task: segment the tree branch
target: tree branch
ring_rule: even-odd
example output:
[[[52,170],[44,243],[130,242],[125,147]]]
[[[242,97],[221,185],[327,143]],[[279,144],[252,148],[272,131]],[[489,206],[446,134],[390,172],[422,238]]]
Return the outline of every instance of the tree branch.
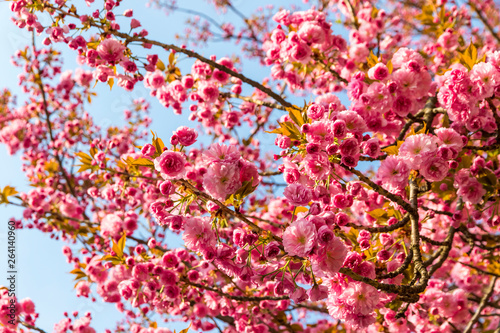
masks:
[[[345,226],[351,227],[357,229],[366,230],[371,232],[380,233],[393,231],[400,228],[404,227],[410,220],[410,215],[406,214],[401,221],[398,222],[392,225],[387,226],[375,227],[371,227],[356,225],[352,223],[349,223]]]
[[[241,213],[237,211],[234,211],[230,209],[218,200],[205,193],[200,191],[190,183],[188,181],[180,179],[181,180],[173,180],[181,184],[191,191],[191,192],[199,197],[217,204],[222,211],[230,215],[239,219],[251,227],[256,231],[264,231],[259,226],[249,220]],[[281,243],[282,239],[274,234],[270,234],[272,238],[273,238]]]
[[[399,196],[393,194],[383,188],[382,186],[378,185],[359,171],[353,168],[340,164],[341,167],[354,174],[362,181],[369,185],[372,189],[386,197],[388,199],[396,203],[405,209],[406,211],[411,212],[416,211],[409,203],[405,201]]]
[[[149,44],[161,47],[166,50],[173,50],[199,60],[232,76],[238,78],[242,81],[258,89],[274,99],[280,104],[285,107],[293,107],[293,104],[289,103],[278,94],[273,91],[269,88],[231,69],[201,55],[193,51],[170,44],[160,42],[147,38],[136,35],[137,36],[131,36],[125,33],[117,31],[96,23],[95,21],[89,21],[90,25],[104,30],[108,34],[124,39],[127,43],[136,42]],[[60,8],[55,7],[45,3],[42,5],[46,8],[58,11],[66,15],[80,19],[79,15],[64,11]]]
[[[216,288],[214,288],[200,284],[188,281],[189,280],[183,279],[182,280],[183,282],[189,285],[202,289],[214,292],[226,298],[241,301],[248,301],[255,302],[253,301],[274,300],[272,301],[285,300],[290,298],[287,296],[277,296],[279,297],[273,296],[239,296],[227,294]]]
[[[486,291],[486,292],[482,298],[476,311],[473,316],[468,323],[465,330],[464,329],[464,333],[469,333],[471,332],[474,325],[478,320],[480,318],[482,310],[487,306],[487,302],[488,300],[492,295],[494,291],[495,284],[497,280],[497,277],[493,277],[490,281],[490,283]]]

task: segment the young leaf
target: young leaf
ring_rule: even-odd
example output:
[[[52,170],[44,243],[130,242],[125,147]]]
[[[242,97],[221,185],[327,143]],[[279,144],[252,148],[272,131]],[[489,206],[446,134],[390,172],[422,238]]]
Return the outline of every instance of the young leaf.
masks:
[[[158,154],[161,155],[165,146],[163,142],[160,138],[156,138],[154,141],[154,145],[156,149]]]
[[[124,254],[123,250],[124,250],[126,238],[126,237],[125,233],[116,244],[114,240],[112,240],[112,245],[113,243],[112,249],[116,254],[118,258],[122,258]]]
[[[175,60],[175,53],[171,52],[168,59],[170,65],[173,65]]]
[[[125,247],[126,239],[126,234],[124,233],[122,237],[120,239],[117,244],[123,254],[123,252]]]
[[[79,165],[76,165],[80,167],[77,171],[78,173],[81,172],[91,169],[92,169],[92,166],[88,164],[83,164]]]
[[[370,55],[367,57],[367,61],[368,65],[370,68],[374,66],[379,62],[378,57],[372,52],[374,51],[370,51]]]
[[[281,123],[278,122],[278,123],[281,127],[282,133],[280,134],[290,137],[291,135],[291,133],[289,129],[284,125],[287,122]]]
[[[110,90],[112,90],[114,84],[114,80],[113,78],[109,78],[108,83],[107,81],[108,86],[109,84]]]
[[[423,134],[427,133],[426,123],[424,121],[423,125],[422,129],[421,129],[417,132],[415,133],[418,134]]]
[[[301,213],[306,213],[310,210],[306,207],[302,206],[298,206],[295,208],[295,212],[296,214]]]
[[[477,49],[471,41],[470,44],[466,50],[461,54],[461,58],[460,62],[466,67],[470,70],[472,69],[477,60]]]
[[[376,209],[369,212],[368,213],[370,216],[376,219],[382,218],[383,216],[387,214],[387,212],[383,209],[379,209],[381,208],[377,209]]]
[[[6,198],[10,196],[14,195],[18,193],[15,189],[15,188],[10,186],[7,186],[3,189],[2,193],[5,197]]]
[[[289,113],[290,118],[299,126],[302,126],[305,122],[305,121],[302,115],[301,111],[298,107],[295,106],[287,108],[287,110]]]
[[[387,68],[389,72],[389,74],[392,74],[393,70],[393,67],[392,62],[393,61],[389,60],[386,65]]]
[[[271,131],[264,131],[264,132],[272,134],[275,133],[273,134],[278,134],[283,135],[283,129],[281,128],[277,128]]]
[[[91,156],[87,154],[82,152],[80,152],[76,153],[76,156],[79,157],[81,162],[85,164],[91,164],[92,160],[92,158]]]
[[[158,60],[156,64],[156,68],[161,71],[164,71],[165,69],[166,68],[164,63],[159,59]]]
[[[290,133],[286,136],[288,136],[292,139],[297,140],[299,140],[301,135],[300,131],[297,128],[294,123],[290,122],[285,122],[280,125]]]
[[[397,155],[399,152],[399,150],[397,146],[392,145],[392,146],[387,147],[383,149],[381,149],[382,151],[387,153],[389,155]]]
[[[132,164],[133,165],[145,166],[150,167],[154,167],[154,163],[150,160],[144,158],[140,158],[138,159],[133,161]]]

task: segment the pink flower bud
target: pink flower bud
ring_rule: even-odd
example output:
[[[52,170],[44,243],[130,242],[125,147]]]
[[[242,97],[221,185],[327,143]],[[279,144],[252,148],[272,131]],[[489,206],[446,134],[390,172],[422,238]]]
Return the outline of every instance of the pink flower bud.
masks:
[[[304,288],[300,287],[297,287],[290,297],[295,303],[300,303],[308,299],[308,297]]]
[[[326,111],[324,106],[320,104],[314,104],[314,103],[308,107],[307,114],[308,117],[314,120],[318,120],[322,118],[325,112]]]
[[[341,139],[345,137],[347,133],[347,127],[345,121],[339,119],[334,122],[332,126],[333,134],[335,137]]]
[[[373,67],[369,69],[368,73],[368,77],[373,80],[384,80],[389,74],[389,72],[385,64],[379,63]]]
[[[318,229],[318,240],[321,245],[325,245],[329,243],[334,237],[334,234],[332,230],[326,225],[323,226]]]
[[[371,244],[370,246],[370,240],[368,239],[362,239],[359,243],[359,245],[362,251],[364,251],[370,248]]]
[[[319,301],[328,297],[328,289],[326,286],[322,285],[316,285],[309,289],[307,293],[309,297],[310,301],[314,302]]]
[[[264,254],[267,259],[271,259],[279,255],[280,251],[279,244],[277,241],[273,241],[266,245],[266,246],[264,250]]]
[[[336,215],[336,222],[338,226],[346,226],[349,221],[349,216],[348,218],[347,214],[341,212]]]
[[[385,250],[382,250],[377,253],[377,259],[381,261],[383,261],[387,260],[391,257],[391,253],[389,251]]]
[[[321,211],[320,204],[315,202],[310,206],[309,213],[310,214],[314,216],[320,214]]]
[[[312,194],[310,189],[301,184],[295,183],[287,186],[284,191],[284,195],[292,205],[297,206],[302,206],[307,205],[312,198]]]
[[[155,248],[157,243],[156,244],[156,240],[154,238],[150,238],[147,245],[148,245],[149,248]]]
[[[141,24],[138,20],[134,19],[132,19],[130,25],[132,30],[133,29],[134,29],[141,26]]]
[[[156,153],[156,148],[151,144],[146,144],[141,150],[141,152],[144,156],[151,157]]]

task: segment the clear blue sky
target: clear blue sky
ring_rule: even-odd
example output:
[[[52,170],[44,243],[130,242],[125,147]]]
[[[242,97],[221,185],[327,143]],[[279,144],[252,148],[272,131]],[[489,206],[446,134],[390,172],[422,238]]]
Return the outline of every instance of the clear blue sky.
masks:
[[[72,275],[68,273],[72,268],[66,262],[61,250],[64,243],[52,240],[38,230],[20,230],[17,234],[18,278],[18,299],[29,297],[36,303],[36,310],[40,315],[36,325],[48,332],[53,330],[53,325],[63,318],[63,311],[84,313],[90,311],[93,317],[92,325],[98,332],[114,327],[114,323],[122,317],[113,304],[103,303],[97,296],[98,302],[92,303],[89,299],[76,297],[73,289],[74,283]],[[102,126],[122,122],[122,110],[127,107],[132,99],[140,97],[148,98],[153,106],[151,115],[153,119],[152,130],[158,133],[161,137],[168,138],[172,131],[182,125],[194,126],[186,119],[187,113],[181,116],[174,115],[171,110],[164,109],[155,99],[149,97],[148,91],[140,83],[135,91],[131,94],[116,86],[111,93],[107,85],[101,83],[96,87],[98,96],[88,108],[97,123]],[[0,88],[8,87],[17,96],[20,105],[25,98],[17,86],[19,69],[10,65],[10,57],[17,50],[30,43],[30,33],[19,29],[10,20],[10,2],[0,2],[0,46],[0,62],[4,64],[0,78]],[[151,38],[168,42],[174,42],[174,34],[183,30],[186,16],[181,14],[166,16],[159,10],[148,8],[144,5],[146,1],[124,0],[121,9],[134,8],[135,17],[141,21],[143,27],[149,30]],[[20,156],[9,156],[4,146],[0,146],[0,160],[3,161],[0,174],[0,188],[10,185],[21,191],[30,191],[21,169]],[[6,259],[6,239],[7,223],[10,217],[20,218],[22,210],[2,205],[0,209],[0,267],[5,267]],[[205,55],[215,54],[219,57],[226,56],[239,51],[222,42],[211,47],[197,50]],[[257,79],[267,76],[270,68],[263,68],[254,63],[249,63],[244,59],[244,72],[251,73],[251,77]],[[205,1],[177,1],[184,6],[190,6],[208,14],[218,20],[217,15]],[[249,13],[259,6],[265,6],[267,1],[257,0],[251,1],[235,0],[234,2],[243,13]],[[62,48],[65,62],[65,69],[75,69],[75,54]],[[268,136],[262,140],[262,148],[265,152],[273,147],[274,137]],[[281,0],[272,2],[279,6],[289,6],[292,2],[300,5],[301,1],[291,1]],[[172,329],[182,329],[188,325],[182,323],[167,325]],[[6,283],[3,271],[0,286]],[[160,56],[165,59],[168,55],[160,52]],[[237,21],[234,16],[229,16],[233,21]],[[36,41],[41,45],[41,38]]]

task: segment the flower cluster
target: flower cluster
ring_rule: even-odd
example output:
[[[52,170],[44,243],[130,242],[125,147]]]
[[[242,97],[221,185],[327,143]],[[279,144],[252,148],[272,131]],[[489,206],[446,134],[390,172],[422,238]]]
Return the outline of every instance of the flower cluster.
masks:
[[[150,318],[190,321],[192,330],[257,333],[289,331],[318,333],[340,329],[347,332],[416,332],[493,331],[499,324],[498,240],[500,193],[499,125],[500,50],[495,36],[488,32],[498,19],[492,3],[474,0],[460,7],[442,0],[420,7],[390,0],[383,11],[375,2],[323,1],[318,8],[275,11],[271,6],[248,18],[228,1],[210,1],[217,10],[243,17],[241,25],[194,17],[191,29],[204,43],[220,37],[222,42],[244,41],[243,53],[271,67],[270,77],[260,81],[243,74],[240,57],[206,57],[197,51],[153,39],[131,10],[122,11],[122,1],[86,2],[88,7],[73,5],[71,0],[14,0],[10,6],[17,26],[42,36],[44,48],[33,46],[18,51],[12,61],[21,71],[19,85],[30,96],[18,103],[7,89],[0,96],[0,140],[10,154],[18,154],[31,189],[20,193],[10,186],[0,189],[0,203],[22,207],[22,220],[15,220],[17,229],[33,228],[68,243],[62,251],[76,278],[75,293],[79,297],[113,303],[125,318],[114,331],[140,333],[172,333]],[[99,126],[86,109],[94,96],[93,83],[106,82],[111,89],[115,83],[127,92],[137,91],[139,81],[162,106],[180,115],[189,102],[187,119],[202,126],[179,126],[164,142],[156,132],[148,138],[151,122],[147,99],[136,99],[124,113],[124,126]],[[0,294],[0,332],[36,327],[37,314],[30,298],[18,302],[16,325],[8,324],[8,300],[3,290]],[[93,332],[90,314],[72,314],[55,325],[54,332]],[[55,47],[65,44],[87,68],[65,71]],[[467,5],[485,25],[486,38],[473,27]],[[152,1],[170,11],[197,12],[177,6],[176,1]],[[304,107],[294,106],[290,92],[306,97]],[[273,153],[266,152],[266,136],[275,142]],[[310,322],[314,311],[331,315]],[[345,29],[333,24],[336,16],[345,23]],[[409,31],[419,28],[418,37]]]

